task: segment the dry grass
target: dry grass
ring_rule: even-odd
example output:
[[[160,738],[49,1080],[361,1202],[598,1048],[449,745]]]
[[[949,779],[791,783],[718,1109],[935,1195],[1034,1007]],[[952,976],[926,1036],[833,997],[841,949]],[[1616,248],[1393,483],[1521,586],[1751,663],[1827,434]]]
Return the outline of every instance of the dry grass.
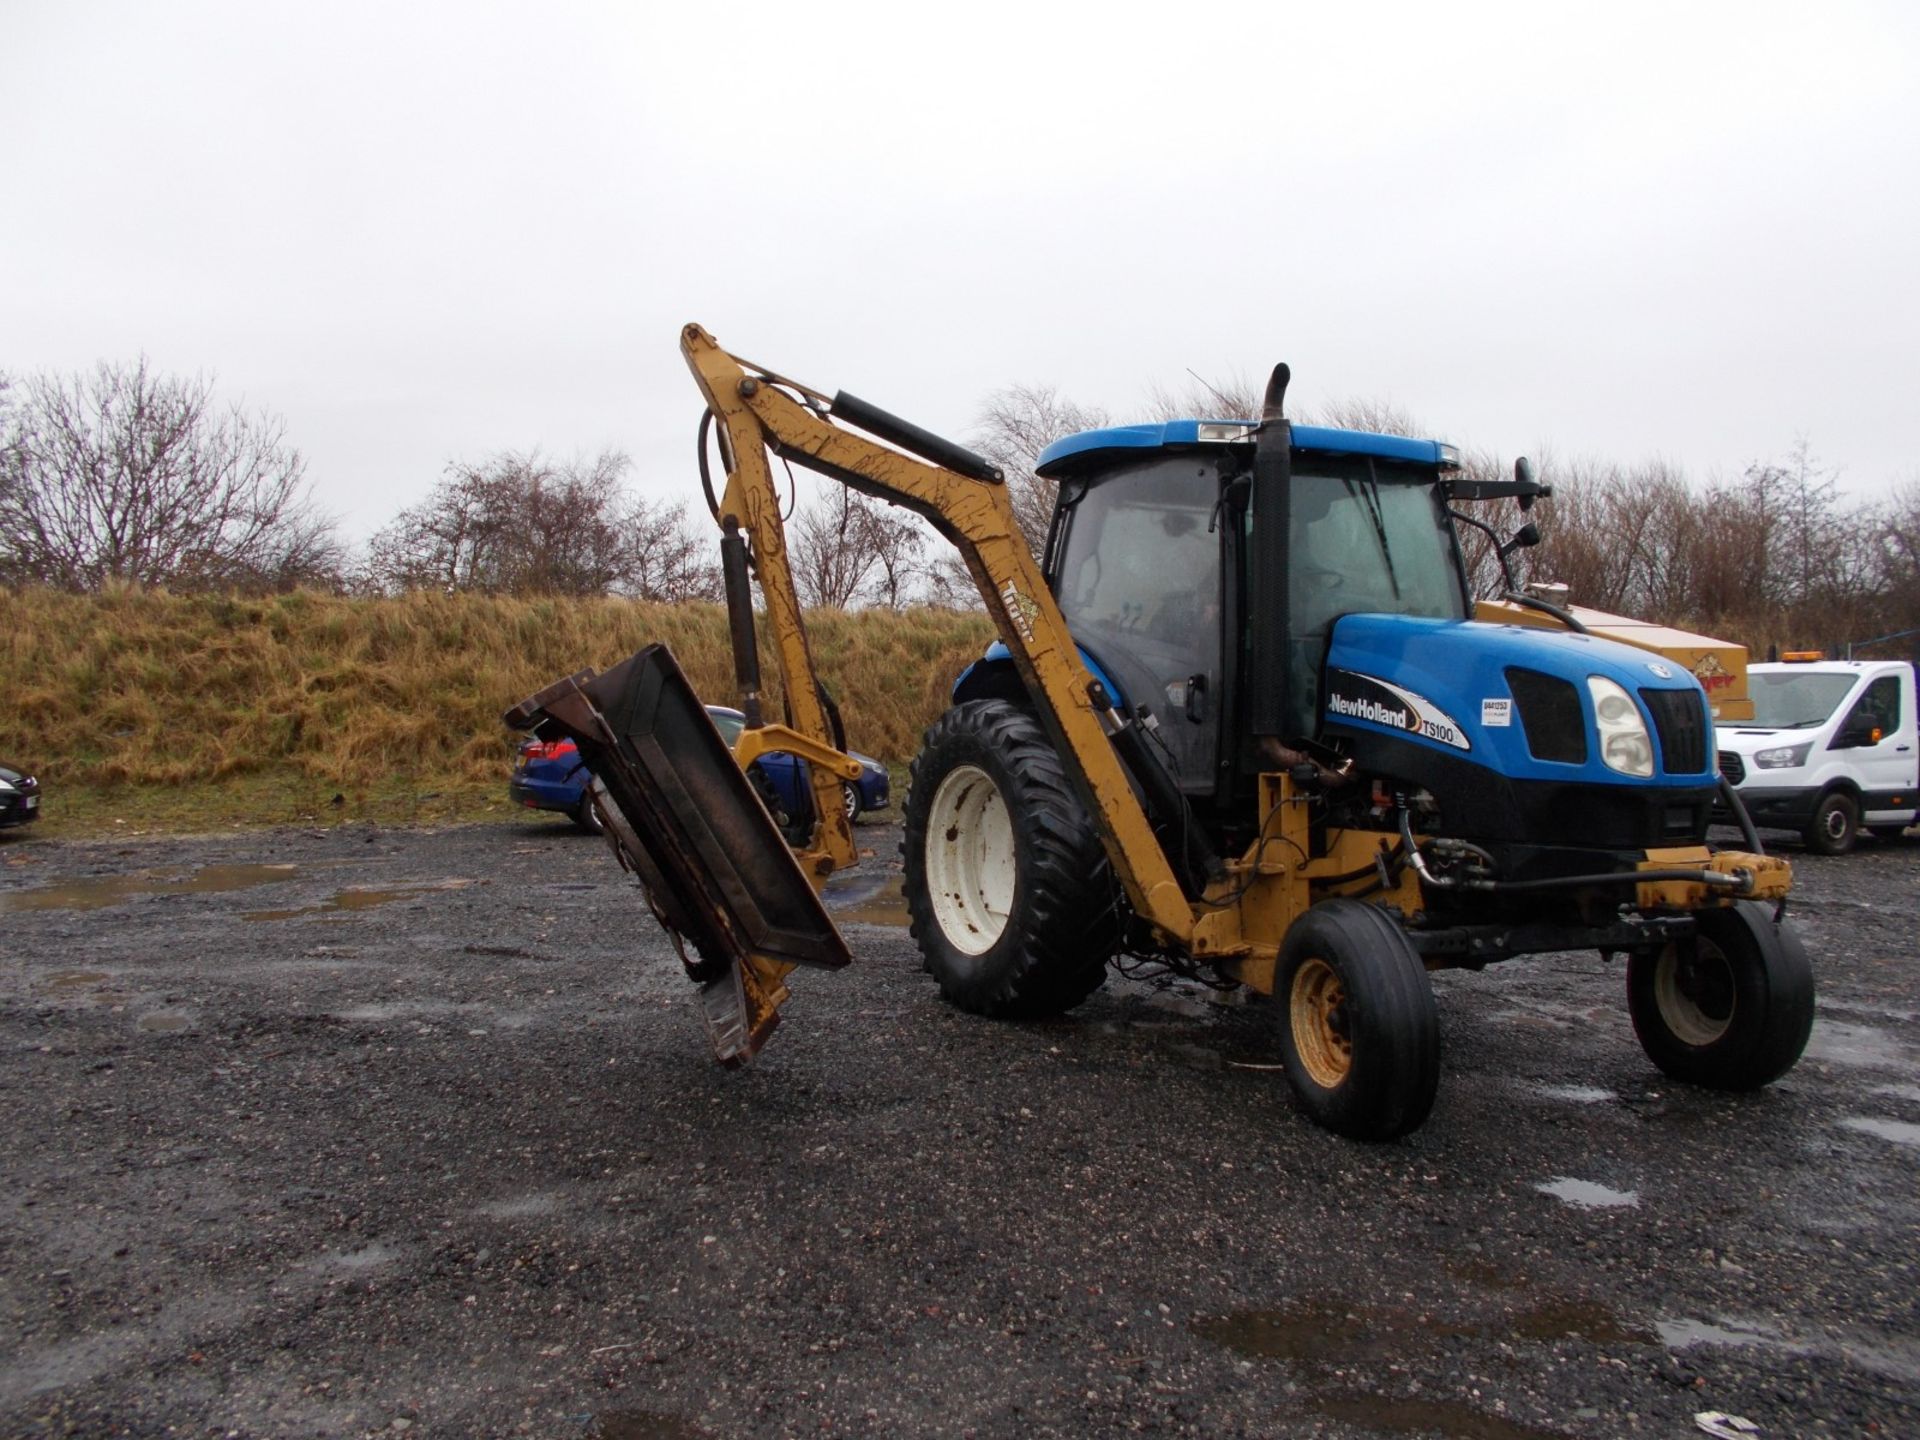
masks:
[[[397,599],[350,599],[303,592],[259,599],[188,596],[128,589],[84,596],[34,590],[0,593],[0,754],[36,770],[47,786],[49,811],[85,831],[123,820],[152,828],[208,829],[240,821],[344,817],[437,820],[502,809],[511,744],[500,712],[553,680],[584,667],[606,668],[649,642],[668,642],[704,699],[735,702],[724,609],[715,606],[423,594]],[[934,611],[819,614],[810,627],[821,676],[842,706],[850,745],[897,764],[908,760],[955,676],[992,635],[984,617]]]

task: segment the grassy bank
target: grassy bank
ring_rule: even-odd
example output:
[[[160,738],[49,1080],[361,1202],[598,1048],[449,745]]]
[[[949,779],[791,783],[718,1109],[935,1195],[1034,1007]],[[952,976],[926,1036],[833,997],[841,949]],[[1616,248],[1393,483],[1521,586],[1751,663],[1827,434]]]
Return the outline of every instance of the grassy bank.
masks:
[[[524,599],[430,594],[370,601],[304,593],[247,600],[126,590],[91,596],[0,591],[0,755],[37,771],[48,789],[44,833],[79,834],[114,828],[205,830],[239,824],[367,819],[434,822],[508,813],[503,796],[512,743],[499,714],[527,694],[582,667],[605,668],[653,640],[669,643],[703,697],[718,704],[735,701],[724,609],[703,605],[671,607],[615,600]],[[818,614],[810,628],[821,675],[841,704],[851,746],[898,764],[910,758],[922,729],[942,707],[952,678],[991,637],[984,617],[925,611]]]

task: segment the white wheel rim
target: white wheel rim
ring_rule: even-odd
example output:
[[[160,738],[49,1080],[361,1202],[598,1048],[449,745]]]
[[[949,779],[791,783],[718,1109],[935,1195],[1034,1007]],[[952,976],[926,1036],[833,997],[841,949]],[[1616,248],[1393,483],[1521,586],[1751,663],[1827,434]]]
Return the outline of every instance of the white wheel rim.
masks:
[[[1668,945],[1656,964],[1654,983],[1655,1000],[1664,1021],[1674,1036],[1689,1046],[1702,1047],[1718,1042],[1730,1029],[1733,1018],[1733,987],[1731,969],[1721,949],[1708,942],[1700,941],[1694,967],[1703,972],[1710,971],[1723,987],[1727,1014],[1714,1014],[1699,1003],[1703,977],[1690,979],[1684,972],[1684,961],[1676,946]]]
[[[963,953],[978,956],[1000,939],[1011,911],[1016,884],[1014,835],[1005,802],[994,780],[977,766],[957,766],[941,781],[929,808],[924,864],[933,916],[948,943]]]

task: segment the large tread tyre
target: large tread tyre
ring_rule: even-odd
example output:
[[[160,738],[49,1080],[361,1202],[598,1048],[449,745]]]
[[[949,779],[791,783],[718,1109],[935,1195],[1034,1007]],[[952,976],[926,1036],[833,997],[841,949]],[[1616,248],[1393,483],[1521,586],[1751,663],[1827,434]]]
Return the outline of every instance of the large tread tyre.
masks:
[[[1859,806],[1853,797],[1842,791],[1833,791],[1822,797],[1803,834],[1804,841],[1810,850],[1823,855],[1834,856],[1845,854],[1853,850],[1860,820]]]
[[[1795,931],[1773,919],[1764,905],[1745,901],[1698,914],[1694,940],[1672,942],[1657,953],[1637,953],[1629,957],[1627,974],[1629,1011],[1643,1050],[1658,1068],[1676,1080],[1713,1089],[1741,1091],[1761,1088],[1795,1065],[1809,1038],[1815,1012],[1815,984],[1811,962]]]
[[[1289,928],[1280,953],[1275,986],[1282,1054],[1297,1105],[1311,1120],[1338,1134],[1361,1141],[1387,1141],[1415,1130],[1428,1118],[1438,1089],[1440,1044],[1437,1006],[1423,962],[1402,927],[1379,908],[1353,900],[1335,898],[1314,905]]]
[[[904,813],[904,890],[912,934],[945,1000],[968,1012],[1002,1019],[1036,1019],[1062,1014],[1099,989],[1123,928],[1120,893],[1092,822],[1071,786],[1060,758],[1032,714],[1002,699],[968,701],[948,711],[928,729],[913,767]]]

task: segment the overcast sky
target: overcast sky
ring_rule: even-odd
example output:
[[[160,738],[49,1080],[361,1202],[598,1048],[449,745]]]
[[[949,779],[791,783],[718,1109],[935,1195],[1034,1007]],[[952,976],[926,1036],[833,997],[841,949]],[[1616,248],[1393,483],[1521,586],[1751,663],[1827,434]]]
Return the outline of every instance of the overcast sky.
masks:
[[[1702,482],[1807,441],[1862,496],[1920,476],[1909,435],[1920,323],[1920,7],[1908,4],[1636,4],[858,5],[74,3],[0,0],[0,369],[68,370],[145,353],[160,370],[214,375],[222,394],[284,415],[321,502],[360,538],[424,495],[450,459],[538,446],[554,456],[623,447],[646,494],[691,498],[697,395],[676,351],[680,325],[698,320],[730,348],[823,389],[846,388],[934,429],[965,437],[994,389],[1038,382],[1126,417],[1154,387],[1294,366],[1294,407],[1350,396],[1393,401],[1445,438],[1495,451],[1670,460]]]

